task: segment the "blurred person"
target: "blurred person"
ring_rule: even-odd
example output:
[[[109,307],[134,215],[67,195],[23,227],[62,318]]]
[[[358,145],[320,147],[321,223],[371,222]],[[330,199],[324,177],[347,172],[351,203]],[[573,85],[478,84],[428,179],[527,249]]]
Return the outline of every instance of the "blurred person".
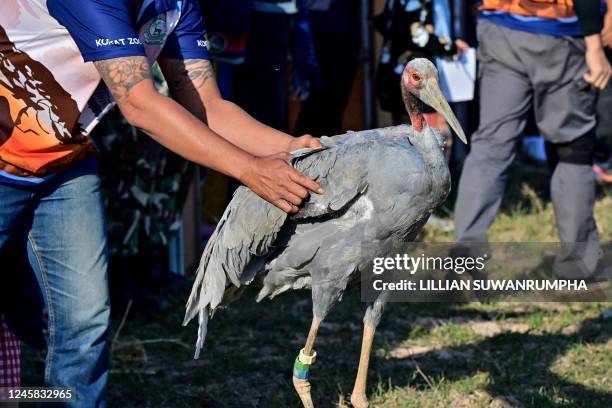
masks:
[[[608,86],[600,91],[597,104],[597,123],[596,132],[597,140],[594,169],[599,179],[607,183],[612,182],[612,86],[609,82]],[[607,9],[604,18],[603,28],[601,34],[602,40],[609,63],[612,63],[612,0],[607,0]]]
[[[21,387],[21,365],[20,360],[21,350],[21,346],[18,338],[9,328],[5,320],[4,315],[0,313],[0,402],[8,398],[8,394],[4,388],[11,387]]]
[[[308,97],[303,101],[296,125],[296,134],[311,134],[315,136],[334,135],[341,132],[343,115],[351,92],[358,64],[359,42],[359,2],[355,0],[314,0],[309,3],[309,18],[313,34],[314,46],[321,75],[321,84],[311,84]]]
[[[43,303],[34,273],[27,261],[27,248],[18,237],[13,237],[0,249],[3,271],[9,271],[13,273],[4,273],[0,278],[1,282],[0,289],[0,399],[9,397],[3,387],[21,387],[21,341],[37,349],[44,349],[45,342],[43,336]]]
[[[529,0],[484,0],[477,29],[479,45],[478,52],[480,91],[480,126],[472,137],[471,148],[461,175],[455,211],[455,232],[458,245],[455,249],[479,252],[486,249],[488,229],[498,212],[507,179],[508,170],[515,157],[530,109],[534,109],[536,123],[540,132],[549,143],[548,155],[552,172],[551,193],[560,241],[564,244],[554,266],[558,277],[591,277],[596,269],[599,253],[599,236],[593,213],[595,189],[591,167],[595,140],[595,107],[597,90],[607,86],[611,69],[603,51],[601,35],[602,26],[598,0],[585,0],[574,3],[575,11],[570,2],[543,3]],[[484,245],[470,248],[470,242]]]
[[[311,0],[297,0],[298,12],[295,17],[291,32],[291,76],[290,93],[293,98],[298,101],[304,101],[310,94],[311,88],[321,88],[321,76],[319,64],[317,59],[311,26],[309,6]]]
[[[452,26],[455,37],[460,38],[466,42],[472,48],[477,48],[476,29],[476,24],[479,13],[480,0],[453,0],[449,2],[452,7]],[[471,100],[462,102],[454,102],[451,105],[468,139],[478,126],[478,102],[477,93],[478,81],[474,82],[474,96]],[[465,159],[469,151],[470,146],[460,142],[455,136],[450,150],[449,165],[453,182],[457,182]]]
[[[44,337],[44,303],[36,277],[36,273],[29,262],[26,240],[24,236],[25,231],[18,231],[0,248],[0,259],[2,263],[3,270],[12,272],[2,274],[0,289],[0,314],[9,331],[30,347],[41,350],[45,348],[46,344]]]
[[[606,13],[604,19],[603,28],[601,34],[603,45],[608,48],[608,50],[612,49],[612,0],[606,0]]]
[[[302,147],[317,147],[321,144],[311,137],[296,138],[259,123],[234,104],[222,99],[213,77],[201,14],[196,0],[39,0],[26,2],[7,0],[0,3],[0,250],[11,238],[20,237],[20,244],[25,245],[48,311],[48,330],[45,381],[49,386],[74,388],[76,397],[71,406],[106,406],[106,389],[109,372],[109,305],[106,233],[94,145],[88,134],[115,102],[130,124],[143,130],[155,140],[184,158],[237,178],[265,199],[287,212],[295,212],[309,191],[323,192],[320,186],[291,167],[287,151]],[[158,62],[168,83],[173,99],[156,92],[151,76],[151,63]]]
[[[374,19],[374,24],[377,30],[383,35],[384,41],[376,76],[376,91],[381,109],[392,112],[394,124],[402,123],[406,112],[398,85],[403,69],[407,62],[415,58],[425,58],[433,60],[437,57],[452,57],[468,49],[469,45],[461,39],[452,40],[449,35],[439,35],[434,24],[434,0],[388,0],[384,11]],[[440,11],[448,11],[444,8]]]
[[[247,45],[247,41],[253,5],[253,0],[199,0],[206,23],[207,37],[211,59],[216,63],[217,82],[221,93],[224,99],[236,101],[236,75],[239,67],[245,63],[245,56]]]
[[[291,28],[293,21],[293,17],[298,11],[296,0],[254,0],[250,11],[244,64],[241,65],[237,73],[236,96],[236,102],[252,116],[266,125],[283,130],[287,130],[288,104],[287,82],[288,78],[287,60],[291,39]]]

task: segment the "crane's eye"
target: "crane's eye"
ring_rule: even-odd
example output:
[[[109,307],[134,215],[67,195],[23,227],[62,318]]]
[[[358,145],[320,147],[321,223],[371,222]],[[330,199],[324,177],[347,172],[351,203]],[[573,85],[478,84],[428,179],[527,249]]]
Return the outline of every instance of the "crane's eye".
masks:
[[[415,73],[412,74],[412,78],[415,82],[419,82],[421,80],[421,76]]]

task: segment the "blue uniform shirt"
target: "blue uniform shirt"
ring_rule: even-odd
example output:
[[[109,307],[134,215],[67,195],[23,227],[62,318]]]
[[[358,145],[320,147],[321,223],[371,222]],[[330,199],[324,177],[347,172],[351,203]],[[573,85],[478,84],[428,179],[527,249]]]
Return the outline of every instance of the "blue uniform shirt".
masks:
[[[0,116],[0,182],[15,184],[38,184],[47,180],[54,174],[82,164],[82,160],[91,157],[96,150],[88,135],[114,102],[91,61],[133,56],[145,56],[151,64],[159,57],[179,59],[209,59],[203,21],[197,0],[144,0],[137,9],[130,0],[1,0],[0,5],[0,77],[0,109],[4,114]]]

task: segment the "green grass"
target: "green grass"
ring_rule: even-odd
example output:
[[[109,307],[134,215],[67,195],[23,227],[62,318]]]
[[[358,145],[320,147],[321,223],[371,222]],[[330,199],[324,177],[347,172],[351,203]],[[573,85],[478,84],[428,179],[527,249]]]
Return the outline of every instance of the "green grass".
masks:
[[[376,335],[369,379],[369,392],[374,407],[430,407],[453,406],[475,407],[506,406],[555,407],[608,407],[612,399],[612,321],[600,319],[600,314],[611,305],[598,303],[562,304],[555,303],[527,304],[506,303],[485,305],[475,304],[449,305],[441,304],[391,304]],[[114,348],[110,392],[111,406],[124,407],[251,407],[284,407],[299,406],[291,384],[291,365],[309,330],[310,309],[308,292],[293,293],[258,305],[253,304],[254,291],[248,291],[243,298],[212,320],[204,355],[198,362],[191,359],[196,327],[180,328],[184,295],[170,292],[165,308],[154,314],[129,316]],[[351,391],[359,353],[362,316],[357,291],[351,290],[337,307],[321,330],[315,346],[320,356],[312,371],[314,397],[320,407],[345,406]],[[27,351],[26,383],[35,377],[33,371],[42,369],[42,356]],[[476,329],[484,324],[488,331]],[[516,325],[523,329],[515,333]]]
[[[375,336],[368,382],[368,391],[373,407],[612,407],[612,319],[602,319],[602,312],[612,307],[610,303],[563,303],[419,304],[391,303]],[[162,290],[164,301],[160,310],[146,314],[130,313],[113,347],[109,394],[111,407],[298,407],[299,403],[291,383],[291,364],[306,338],[311,316],[310,293],[294,292],[256,305],[252,289],[229,308],[218,313],[209,325],[209,333],[202,359],[195,361],[191,359],[196,331],[194,323],[186,328],[180,326],[189,286],[188,281],[184,287]],[[314,399],[318,407],[348,407],[359,355],[363,311],[357,290],[350,290],[322,326],[315,347],[319,356],[311,371]],[[509,198],[491,230],[491,241],[556,241],[552,207],[546,196],[544,182],[532,183],[526,175],[545,171],[538,167],[525,165],[515,170],[510,185]],[[612,199],[607,191],[601,190],[597,204],[597,217],[603,241],[612,239]],[[26,349],[24,353],[24,382],[28,385],[39,384],[42,367],[42,355]],[[452,242],[452,234],[428,226],[422,236],[425,241]],[[122,311],[115,311],[117,315],[111,337],[115,337]]]

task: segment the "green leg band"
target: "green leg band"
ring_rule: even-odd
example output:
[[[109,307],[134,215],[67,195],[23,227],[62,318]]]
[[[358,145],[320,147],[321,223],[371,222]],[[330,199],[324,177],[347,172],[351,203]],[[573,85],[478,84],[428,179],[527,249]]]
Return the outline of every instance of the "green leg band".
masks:
[[[310,366],[309,364],[305,364],[300,361],[298,356],[295,361],[293,371],[293,376],[296,378],[300,379],[307,380],[309,376],[309,370]]]

